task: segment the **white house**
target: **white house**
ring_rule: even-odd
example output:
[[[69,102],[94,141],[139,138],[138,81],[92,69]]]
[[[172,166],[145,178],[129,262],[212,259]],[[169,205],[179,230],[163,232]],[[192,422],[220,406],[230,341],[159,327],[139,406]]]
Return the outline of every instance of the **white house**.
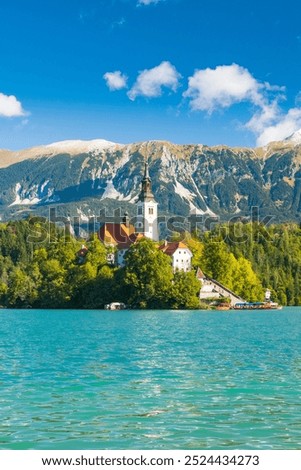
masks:
[[[179,271],[190,272],[192,266],[191,261],[193,256],[192,253],[188,247],[184,242],[169,242],[165,241],[164,244],[159,247],[161,251],[172,258],[172,266],[174,272]]]

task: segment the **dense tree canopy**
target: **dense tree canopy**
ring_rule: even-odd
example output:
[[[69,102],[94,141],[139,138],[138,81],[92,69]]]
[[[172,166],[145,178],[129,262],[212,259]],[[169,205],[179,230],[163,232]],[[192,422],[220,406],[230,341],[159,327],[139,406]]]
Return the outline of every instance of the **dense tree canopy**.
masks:
[[[295,224],[283,224],[271,225],[267,227],[259,223],[253,223],[243,224],[241,223],[228,226],[223,226],[219,229],[229,250],[238,258],[242,257],[249,260],[255,273],[260,280],[264,288],[271,288],[274,300],[284,305],[301,305],[301,230],[299,226]]]
[[[163,308],[168,306],[168,297],[171,286],[173,275],[170,258],[161,252],[151,240],[146,239],[142,239],[139,243],[132,245],[128,251],[126,258],[126,266],[124,270],[124,283],[128,290],[129,294],[128,298],[131,304],[139,308],[152,307],[154,308],[159,307]]]
[[[262,300],[264,294],[261,282],[252,267],[251,262],[240,254],[235,257],[225,242],[221,237],[214,237],[211,233],[207,233],[204,237],[204,246],[203,255],[201,260],[201,264],[207,275],[217,280],[226,286],[231,290],[246,300],[251,301]]]
[[[186,273],[181,272],[173,273],[170,258],[157,249],[157,245],[146,238],[131,246],[126,256],[126,266],[120,269],[107,263],[107,249],[95,235],[85,242],[88,249],[84,262],[80,262],[77,254],[83,242],[61,231],[41,220],[28,220],[0,224],[0,304],[10,308],[36,307],[41,308],[100,308],[112,301],[122,301],[136,308],[163,308],[186,309],[199,307],[198,293],[200,285],[194,273],[198,266],[209,276],[224,284],[243,298],[251,301],[262,300],[265,288],[271,288],[274,300],[284,305],[301,305],[301,228],[295,224],[264,226],[258,223],[223,225],[216,227],[213,231],[193,236],[186,234],[186,241],[193,254],[193,271]]]

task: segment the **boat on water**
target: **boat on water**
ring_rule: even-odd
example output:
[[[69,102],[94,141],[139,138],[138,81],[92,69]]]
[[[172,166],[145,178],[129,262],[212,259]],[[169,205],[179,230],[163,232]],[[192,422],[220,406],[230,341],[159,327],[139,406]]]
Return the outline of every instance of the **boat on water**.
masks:
[[[126,309],[126,305],[124,303],[120,302],[113,302],[105,305],[105,310],[122,310]]]
[[[277,303],[273,302],[240,302],[242,303],[237,303],[234,305],[234,309],[237,310],[282,310],[280,309],[284,308]]]
[[[271,291],[267,288],[265,295],[265,300],[262,302],[239,302],[235,304],[233,308],[236,310],[281,310],[283,307],[276,302],[271,301]]]

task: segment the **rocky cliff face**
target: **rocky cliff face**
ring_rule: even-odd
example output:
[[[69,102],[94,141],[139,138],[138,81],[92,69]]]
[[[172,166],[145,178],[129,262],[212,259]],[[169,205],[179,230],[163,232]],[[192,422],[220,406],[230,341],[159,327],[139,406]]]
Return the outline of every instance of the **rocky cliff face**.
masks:
[[[31,213],[46,215],[50,207],[57,207],[59,213],[80,216],[83,221],[105,207],[111,210],[118,207],[129,210],[133,215],[135,211],[134,203],[140,190],[140,183],[143,173],[144,158],[149,161],[154,193],[159,205],[160,212],[166,214],[188,215],[191,211],[201,214],[216,215],[225,220],[233,216],[248,216],[253,205],[258,207],[262,215],[273,215],[275,221],[299,220],[301,215],[301,139],[297,133],[285,142],[270,143],[267,147],[254,149],[247,148],[211,147],[200,145],[175,145],[169,142],[155,141],[124,145],[98,140],[88,142],[78,141],[64,142],[17,152],[0,151],[0,215],[3,220],[13,217],[21,217]]]

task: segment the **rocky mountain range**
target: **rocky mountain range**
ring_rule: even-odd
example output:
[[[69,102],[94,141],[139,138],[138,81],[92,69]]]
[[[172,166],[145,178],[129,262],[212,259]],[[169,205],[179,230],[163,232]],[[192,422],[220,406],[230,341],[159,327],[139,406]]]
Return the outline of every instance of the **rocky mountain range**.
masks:
[[[154,192],[159,205],[159,213],[186,216],[191,212],[208,216],[217,216],[224,220],[233,217],[249,216],[252,207],[258,207],[262,216],[271,215],[275,221],[296,220],[301,220],[301,130],[284,141],[271,143],[263,148],[230,148],[226,146],[209,147],[205,145],[177,145],[162,141],[152,141],[123,145],[102,140],[84,141],[66,141],[16,152],[0,149],[0,216],[2,220],[26,216],[30,214],[47,215],[50,208],[55,207],[60,215],[78,216],[84,222],[105,208],[109,211],[119,207],[133,215],[143,173],[144,161],[148,159]]]

